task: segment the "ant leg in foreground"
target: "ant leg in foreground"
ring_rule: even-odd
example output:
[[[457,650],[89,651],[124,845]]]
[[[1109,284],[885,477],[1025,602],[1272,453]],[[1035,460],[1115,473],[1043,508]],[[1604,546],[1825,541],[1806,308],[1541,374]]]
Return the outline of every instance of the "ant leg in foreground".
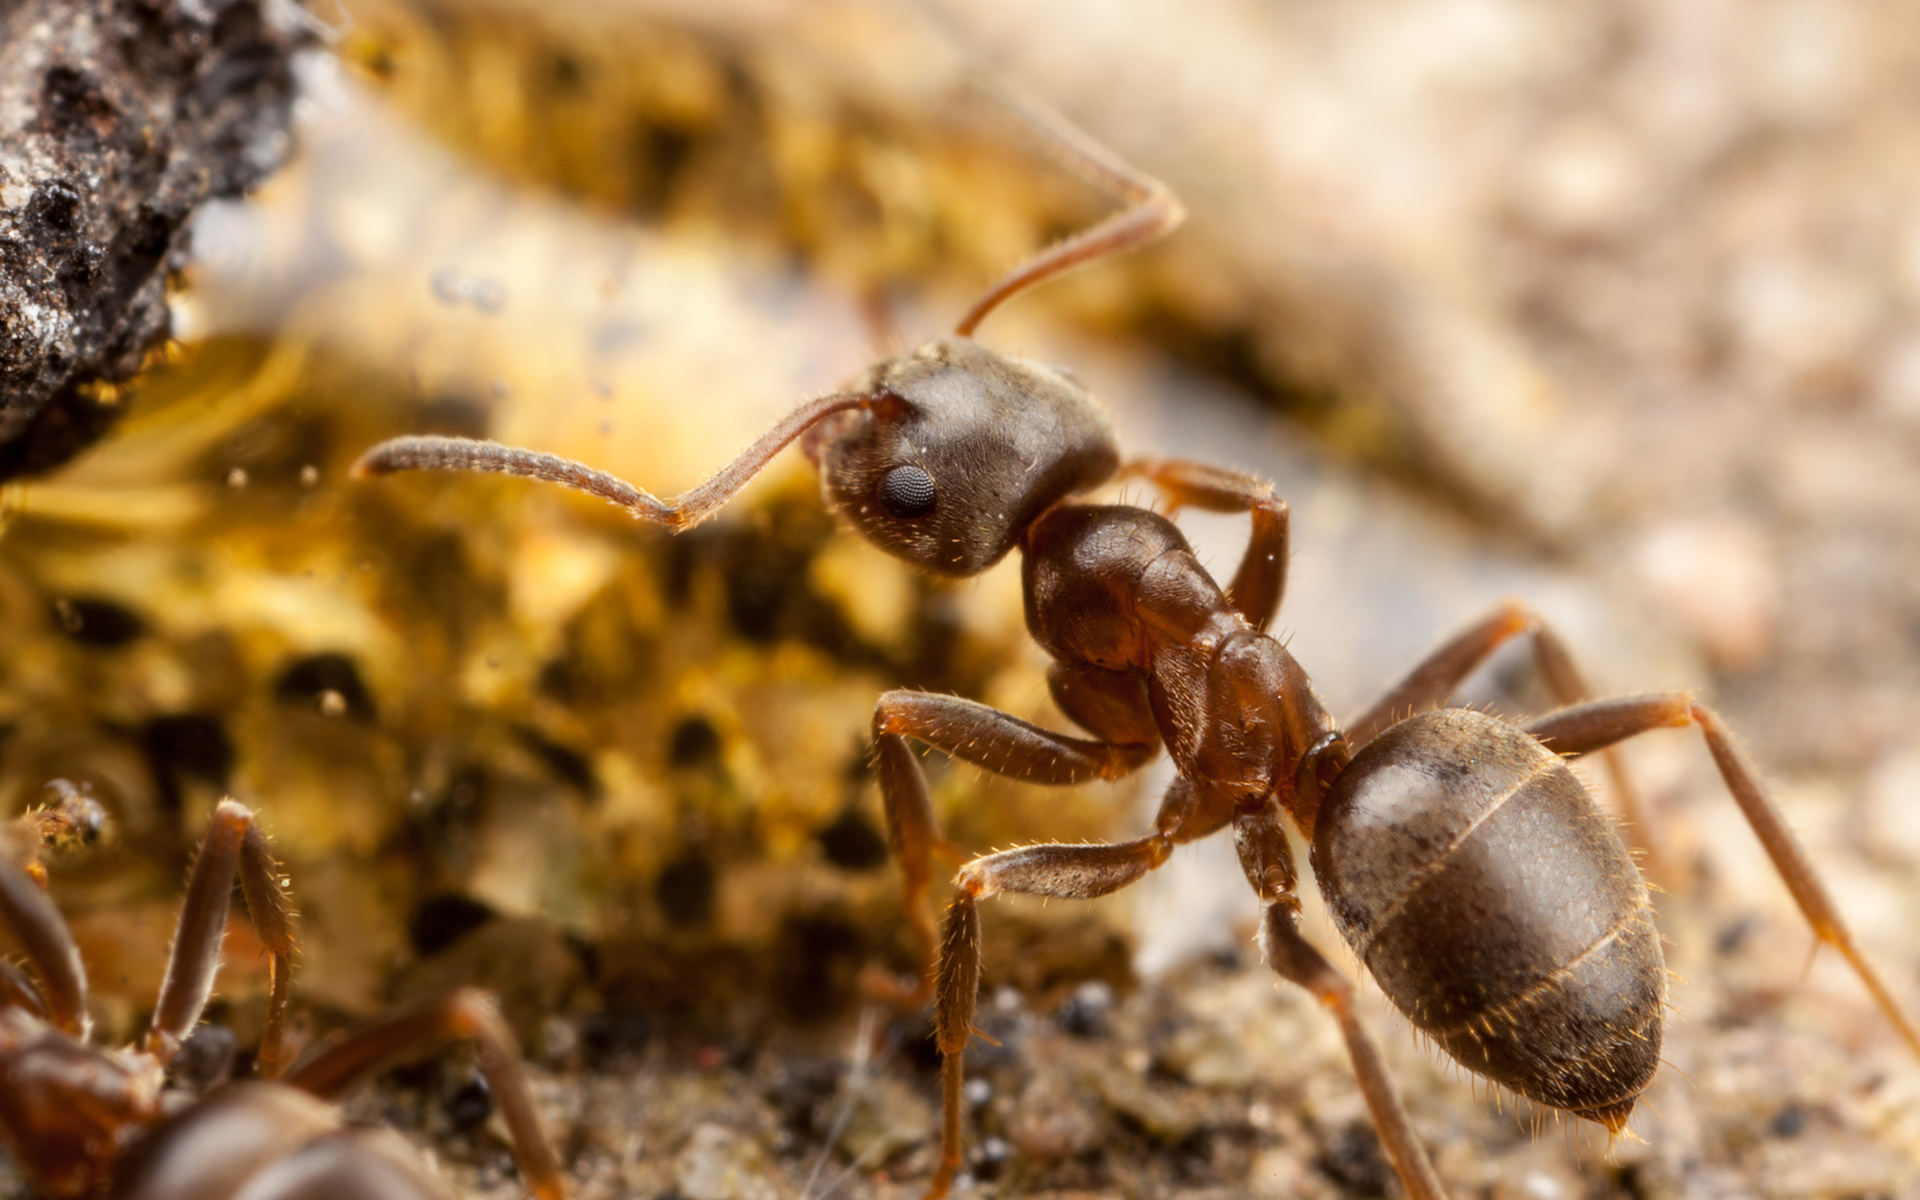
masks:
[[[556,1155],[537,1118],[517,1047],[492,998],[479,990],[465,989],[442,998],[412,1005],[362,1026],[320,1050],[288,1072],[283,1082],[326,1100],[336,1100],[365,1077],[401,1058],[422,1054],[453,1040],[470,1040],[476,1048],[481,1071],[501,1110],[524,1180],[540,1200],[559,1200],[566,1192]]]
[[[1429,653],[1394,687],[1345,726],[1348,743],[1355,752],[1396,721],[1446,702],[1462,681],[1512,637],[1531,634],[1535,665],[1557,703],[1563,706],[1581,704],[1593,695],[1563,642],[1541,615],[1523,602],[1509,599]],[[1643,866],[1657,878],[1669,876],[1653,844],[1644,806],[1618,755],[1609,749],[1602,756],[1623,824],[1633,831],[1632,839],[1646,855]]]
[[[875,754],[890,846],[902,873],[903,899],[920,966],[914,985],[908,987],[869,971],[865,979],[866,988],[899,1007],[916,1007],[932,996],[931,968],[936,957],[937,935],[927,894],[934,856],[960,858],[965,854],[942,837],[928,794],[924,774],[905,740],[908,736],[1004,776],[1052,786],[1123,777],[1140,767],[1156,750],[1156,736],[1148,732],[1145,744],[1090,740],[1054,733],[978,703],[956,697],[900,690],[884,693],[877,703],[873,724]]]
[[[1808,856],[1760,782],[1759,778],[1716,713],[1681,692],[1594,701],[1548,714],[1522,725],[1523,729],[1559,755],[1569,758],[1598,750],[1652,729],[1692,726],[1700,728],[1724,782],[1819,941],[1836,948],[1854,969],[1882,1012],[1916,1055],[1920,1055],[1920,1036],[1864,955],[1860,952]]]
[[[277,1073],[288,993],[292,941],[290,908],[263,833],[246,807],[228,798],[217,805],[189,878],[187,891],[146,1047],[162,1063],[170,1062],[202,1014],[217,974],[236,870],[255,930],[271,955],[268,1016],[258,1055],[263,1075],[270,1078]]]
[[[17,1007],[44,1014],[53,1026],[84,1042],[90,1023],[86,1011],[87,982],[79,951],[55,905],[26,869],[0,854],[0,923],[13,931],[38,978],[37,984],[14,968],[0,982],[0,1008]]]
[[[925,1200],[945,1198],[962,1159],[963,1055],[972,1034],[980,974],[980,937],[977,901],[1005,892],[1069,899],[1091,899],[1122,889],[1165,862],[1175,846],[1216,832],[1232,818],[1232,798],[1197,788],[1184,778],[1177,778],[1163,800],[1152,835],[1125,843],[1064,844],[1042,843],[984,856],[965,864],[956,877],[959,894],[949,908],[936,979],[935,1037],[942,1056],[942,1124],[940,1164],[925,1194]]]
[[[1290,548],[1290,510],[1267,481],[1240,471],[1180,459],[1143,459],[1123,465],[1120,475],[1144,477],[1167,496],[1175,508],[1188,506],[1211,512],[1232,514],[1246,512],[1252,517],[1252,531],[1245,555],[1226,591],[1229,602],[1256,631],[1265,631],[1284,598]]]
[[[1416,1200],[1444,1200],[1444,1191],[1399,1098],[1379,1050],[1354,1011],[1352,986],[1298,931],[1299,904],[1293,892],[1296,875],[1278,804],[1270,797],[1262,809],[1234,814],[1234,839],[1240,862],[1263,907],[1259,939],[1266,962],[1279,976],[1307,990],[1338,1019],[1355,1074],[1384,1149],[1409,1196]]]
[[[406,470],[454,470],[502,474],[554,483],[601,498],[627,511],[633,517],[682,531],[708,519],[747,485],[777,453],[826,418],[847,410],[870,406],[874,398],[862,395],[837,395],[819,398],[792,411],[708,480],[667,502],[610,474],[560,456],[473,439],[441,436],[407,436],[387,440],[369,448],[351,468],[355,477],[378,476]]]

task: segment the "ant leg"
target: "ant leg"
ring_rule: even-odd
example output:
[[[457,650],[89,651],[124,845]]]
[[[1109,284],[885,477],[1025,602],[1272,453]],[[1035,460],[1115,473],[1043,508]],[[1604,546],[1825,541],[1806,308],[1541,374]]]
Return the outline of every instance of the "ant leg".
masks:
[[[1299,904],[1293,893],[1295,874],[1290,847],[1279,819],[1279,807],[1271,799],[1257,812],[1237,812],[1234,817],[1235,846],[1248,879],[1264,904],[1259,942],[1268,965],[1283,978],[1302,987],[1336,1015],[1353,1068],[1385,1150],[1408,1196],[1418,1200],[1444,1200],[1445,1193],[1398,1095],[1379,1050],[1354,1011],[1352,985],[1298,931]]]
[[[187,891],[146,1046],[162,1063],[170,1062],[203,1011],[217,973],[236,871],[258,935],[272,956],[268,1018],[259,1053],[263,1072],[270,1077],[277,1069],[287,998],[292,945],[290,910],[270,852],[250,810],[229,798],[218,804],[190,874]]]
[[[1120,778],[1138,770],[1156,751],[1155,743],[1100,741],[1054,733],[974,701],[917,691],[888,691],[874,708],[874,755],[879,765],[879,796],[887,814],[887,840],[900,867],[900,892],[921,964],[917,984],[906,988],[871,971],[866,977],[867,989],[903,1008],[917,1008],[931,996],[937,935],[927,894],[935,853],[959,855],[942,835],[919,763],[905,743],[909,736],[1007,778],[1059,785]],[[1095,679],[1055,675],[1054,694],[1068,704],[1076,697],[1092,697],[1067,712],[1090,712],[1103,690]]]
[[[8,977],[5,998],[0,1007],[14,1006],[13,992],[22,987],[26,990],[18,1006],[44,1013],[54,1026],[84,1042],[91,1024],[86,1013],[87,986],[84,968],[68,927],[51,900],[25,868],[0,855],[0,921],[13,930],[39,979],[38,987],[16,970]]]
[[[1509,599],[1429,653],[1394,687],[1346,726],[1349,744],[1355,752],[1395,721],[1445,702],[1464,679],[1514,636],[1530,633],[1536,666],[1558,705],[1576,705],[1593,695],[1561,639],[1538,613],[1520,600]],[[1633,838],[1647,854],[1644,866],[1656,877],[1667,876],[1648,834],[1645,808],[1618,755],[1608,749],[1602,759],[1624,825],[1635,832]]]
[[[1290,542],[1290,513],[1287,503],[1276,495],[1270,483],[1248,473],[1179,459],[1144,459],[1124,465],[1120,475],[1144,477],[1166,495],[1175,507],[1189,506],[1217,513],[1250,513],[1253,527],[1246,552],[1226,592],[1230,604],[1257,630],[1264,631],[1281,605],[1286,584]]]
[[[1232,816],[1232,797],[1201,789],[1183,777],[1177,778],[1163,800],[1152,835],[1126,843],[1084,844],[1035,844],[977,858],[963,866],[955,879],[960,892],[949,909],[937,972],[935,1034],[942,1057],[942,1121],[941,1160],[924,1200],[945,1198],[962,1159],[963,1055],[972,1034],[980,974],[980,936],[977,901],[1005,892],[1071,899],[1092,899],[1123,888],[1166,861],[1174,847],[1220,830]]]
[[[11,961],[0,959],[0,1012],[10,1009],[21,1009],[42,1020],[48,1020],[47,1003],[29,974]]]
[[[1441,704],[1450,697],[1464,679],[1514,636],[1531,633],[1537,666],[1558,703],[1569,706],[1588,699],[1592,694],[1561,640],[1539,614],[1521,601],[1509,599],[1478,621],[1460,631],[1422,659],[1398,684],[1346,725],[1347,739],[1356,751],[1386,727],[1407,716]]]
[[[963,889],[950,905],[938,965],[935,1035],[941,1058],[942,1104],[941,1159],[923,1200],[944,1200],[962,1160],[964,1089],[963,1055],[973,1032],[972,1021],[977,1005],[980,970],[980,932],[976,895]]]
[[[539,1122],[514,1040],[489,994],[466,988],[449,996],[408,1006],[359,1028],[296,1065],[281,1081],[323,1099],[336,1100],[361,1080],[393,1062],[455,1040],[471,1040],[477,1051],[480,1069],[500,1106],[523,1177],[534,1194],[544,1200],[559,1200],[566,1192],[556,1155]]]
[[[254,930],[269,954],[269,993],[266,1020],[255,1059],[262,1078],[274,1079],[280,1071],[286,1012],[289,1001],[291,960],[294,947],[291,904],[267,840],[258,823],[251,823],[241,846],[238,877]]]
[[[869,971],[865,981],[869,990],[901,1007],[918,1007],[932,995],[931,967],[936,957],[937,934],[927,894],[935,854],[958,857],[958,851],[941,836],[921,769],[905,741],[908,736],[1004,776],[1050,785],[1076,784],[1100,778],[1115,779],[1134,771],[1155,753],[1156,745],[1089,740],[1053,733],[979,703],[955,697],[898,690],[882,694],[876,706],[873,725],[875,753],[890,845],[902,872],[903,899],[921,967],[916,985],[907,988]]]
[[[666,502],[607,473],[557,455],[505,446],[491,441],[441,436],[405,436],[384,441],[367,450],[351,469],[355,477],[379,476],[406,470],[431,469],[497,473],[559,484],[609,501],[638,519],[666,526],[677,532],[691,527],[713,515],[749,483],[779,451],[825,419],[850,409],[870,407],[876,400],[868,395],[835,395],[814,400],[790,413],[707,481]]]
[[[969,338],[983,319],[1002,302],[1028,288],[1078,266],[1139,247],[1175,229],[1185,218],[1184,210],[1165,184],[1128,164],[1061,116],[1028,97],[1016,97],[1003,88],[992,89],[997,98],[1025,121],[1051,155],[1082,178],[1130,204],[1124,211],[1031,257],[998,280],[961,318],[954,333]]]
[[[1648,730],[1693,725],[1699,727],[1726,785],[1818,939],[1838,950],[1853,968],[1883,1013],[1916,1055],[1920,1055],[1920,1036],[1868,961],[1858,949],[1807,854],[1764,789],[1758,775],[1716,713],[1681,693],[1667,693],[1590,702],[1539,717],[1521,727],[1561,756],[1569,758],[1598,750]]]

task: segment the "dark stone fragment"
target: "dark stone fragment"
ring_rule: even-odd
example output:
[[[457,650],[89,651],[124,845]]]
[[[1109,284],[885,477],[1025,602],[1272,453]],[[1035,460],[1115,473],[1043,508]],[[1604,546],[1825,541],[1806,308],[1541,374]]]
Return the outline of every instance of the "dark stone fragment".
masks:
[[[998,1137],[987,1137],[968,1153],[968,1167],[977,1179],[984,1182],[992,1182],[1002,1174],[1012,1155],[1012,1146],[1005,1140]]]
[[[102,125],[110,125],[115,115],[114,106],[87,74],[73,66],[62,63],[51,67],[43,77],[42,106],[44,125],[48,132],[76,135],[92,132],[97,136],[103,134]]]
[[[484,1078],[477,1073],[472,1073],[443,1099],[443,1109],[452,1125],[461,1132],[470,1132],[482,1125],[491,1115],[494,1109],[491,1091]]]
[[[1102,981],[1090,981],[1079,988],[1055,1010],[1055,1023],[1062,1031],[1079,1038],[1091,1038],[1105,1036],[1111,1032],[1109,1018],[1115,999],[1113,989]]]
[[[34,194],[27,206],[28,221],[48,241],[65,242],[80,227],[84,202],[81,192],[69,182],[57,179],[49,182]]]
[[[1362,1197],[1382,1197],[1386,1196],[1391,1170],[1375,1131],[1365,1122],[1356,1122],[1342,1128],[1332,1137],[1317,1164],[1326,1175],[1342,1187],[1347,1194]]]
[[[260,180],[283,157],[291,88],[290,54],[309,37],[294,21],[283,27],[266,18],[267,0],[13,0],[0,5],[0,220],[0,480],[44,472],[69,459],[108,428],[119,407],[102,403],[86,384],[127,379],[168,331],[166,276],[183,261],[189,220],[210,197],[236,195]]]

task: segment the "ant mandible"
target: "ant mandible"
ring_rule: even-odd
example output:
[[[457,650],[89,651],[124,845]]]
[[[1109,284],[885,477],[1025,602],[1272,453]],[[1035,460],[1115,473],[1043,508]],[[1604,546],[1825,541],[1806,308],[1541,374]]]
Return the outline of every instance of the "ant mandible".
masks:
[[[1310,845],[1315,877],[1342,934],[1398,1009],[1464,1067],[1539,1103],[1620,1131],[1659,1064],[1666,973],[1646,884],[1614,825],[1565,762],[1658,727],[1698,726],[1728,787],[1820,940],[1839,949],[1916,1054],[1920,1038],[1854,944],[1809,861],[1717,715],[1680,693],[1592,701],[1559,638],[1529,609],[1511,601],[1435,650],[1371,708],[1343,726],[1331,719],[1290,650],[1264,632],[1284,596],[1290,512],[1267,483],[1242,472],[1176,459],[1122,461],[1104,409],[1072,377],[980,346],[970,335],[998,304],[1077,265],[1135,248],[1172,230],[1185,215],[1170,191],[1053,114],[1016,104],[1059,160],[1129,203],[1121,213],[1027,260],[991,287],[947,337],[872,367],[843,391],[802,405],[706,482],[667,502],[594,468],[544,453],[454,437],[403,437],[376,445],[355,466],[361,476],[424,468],[495,472],[558,483],[608,500],[637,517],[681,531],[709,518],[794,440],[818,467],[826,502],[880,549],[939,575],[971,577],[1020,549],[1028,630],[1052,657],[1049,688],[1061,711],[1093,737],[1064,736],[963,698],[909,691],[883,694],[873,717],[874,750],[890,839],[923,971],[916,983],[881,987],[903,1004],[934,998],[943,1090],[942,1158],[926,1195],[944,1197],[961,1162],[962,1054],[972,1034],[980,967],[979,900],[1004,892],[1086,899],[1117,891],[1165,862],[1174,847],[1231,826],[1239,860],[1263,907],[1259,940],[1271,969],[1310,992],[1335,1015],[1383,1145],[1410,1197],[1444,1195],[1341,974],[1300,933],[1295,871],[1282,813]],[[1005,776],[1058,786],[1127,775],[1167,748],[1178,770],[1148,836],[1119,844],[1038,844],[971,859],[942,837],[909,737]],[[1075,497],[1119,477],[1143,478],[1178,506],[1251,515],[1251,544],[1225,590],[1204,570],[1173,523],[1141,507],[1078,502]],[[1561,709],[1521,725],[1440,704],[1504,642],[1524,634]],[[963,863],[942,934],[926,896],[935,857]]]
[[[195,861],[150,1030],[140,1044],[115,1053],[89,1045],[86,972],[70,930],[40,885],[31,853],[12,843],[35,841],[46,824],[41,813],[28,814],[25,831],[0,829],[0,927],[11,928],[25,952],[32,974],[0,959],[0,1136],[37,1196],[145,1200],[380,1196],[398,1200],[455,1200],[429,1167],[392,1131],[349,1127],[332,1101],[377,1069],[412,1050],[453,1039],[470,1039],[508,1127],[525,1178],[539,1200],[564,1200],[564,1185],[555,1155],[538,1123],[513,1040],[490,997],[471,989],[401,1009],[310,1055],[277,1081],[293,945],[291,912],[265,837],[247,807],[226,799],[217,806]],[[199,1020],[215,981],[236,873],[256,930],[270,955],[268,1016],[256,1059],[263,1079],[226,1083],[191,1101],[165,1090],[166,1070]]]

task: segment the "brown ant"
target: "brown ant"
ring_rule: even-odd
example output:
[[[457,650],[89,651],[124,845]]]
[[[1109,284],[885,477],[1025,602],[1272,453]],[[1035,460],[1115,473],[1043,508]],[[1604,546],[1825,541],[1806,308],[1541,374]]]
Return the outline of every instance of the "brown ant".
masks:
[[[0,1137],[36,1195],[137,1200],[261,1198],[380,1196],[401,1200],[453,1200],[446,1186],[399,1136],[388,1130],[348,1127],[333,1101],[377,1068],[417,1047],[464,1037],[475,1042],[481,1068],[500,1105],[525,1177],[541,1200],[559,1200],[565,1193],[556,1159],[537,1121],[511,1035],[488,996],[472,990],[400,1010],[324,1047],[277,1081],[293,943],[289,908],[267,842],[247,808],[228,799],[218,804],[196,860],[150,1030],[140,1044],[114,1053],[90,1045],[85,970],[67,926],[18,853],[0,853],[0,920],[15,933],[38,980],[9,962],[0,964]],[[199,1019],[214,983],[236,873],[256,930],[271,955],[268,1017],[257,1057],[263,1079],[228,1083],[192,1100],[166,1088],[166,1071]]]
[[[419,468],[494,472],[555,482],[609,500],[638,518],[682,530],[711,517],[791,441],[819,467],[826,502],[879,548],[939,575],[970,577],[1020,549],[1028,629],[1054,660],[1048,682],[1060,710],[1093,737],[1065,736],[959,697],[893,690],[879,698],[872,729],[886,819],[924,972],[917,984],[889,989],[903,1003],[935,998],[944,1105],[941,1162],[926,1194],[944,1196],[961,1161],[962,1054],[972,1034],[980,967],[979,900],[1003,892],[1086,899],[1119,890],[1165,862],[1173,847],[1231,826],[1240,861],[1264,908],[1259,935],[1268,965],[1333,1011],[1384,1146],[1410,1196],[1444,1194],[1372,1040],[1356,1018],[1350,984],[1299,932],[1295,874],[1283,813],[1309,842],[1316,878],[1340,931],[1395,1005],[1464,1067],[1541,1104],[1621,1130],[1659,1063],[1666,974],[1646,884],[1620,836],[1565,762],[1659,727],[1697,725],[1727,785],[1819,938],[1845,955],[1901,1036],[1920,1054],[1920,1038],[1853,943],[1813,868],[1716,714],[1679,693],[1593,701],[1557,636],[1528,608],[1510,601],[1433,652],[1372,707],[1342,726],[1321,705],[1302,666],[1265,629],[1284,595],[1290,512],[1267,483],[1241,472],[1179,460],[1122,461],[1104,409],[1070,376],[984,348],[969,335],[1007,298],[1077,265],[1134,248],[1173,229],[1184,215],[1170,192],[1050,113],[1026,112],[1058,159],[1130,202],[1122,213],[1030,259],[993,285],[947,337],[871,368],[843,391],[802,405],[706,482],[667,502],[595,469],[553,455],[454,437],[401,437],[371,448],[355,467],[364,476]],[[941,835],[909,737],[1002,775],[1059,786],[1127,775],[1167,748],[1179,770],[1148,836],[1119,844],[1038,844],[964,861],[942,935],[926,898],[934,858],[967,857]],[[1178,506],[1251,515],[1251,545],[1224,591],[1204,570],[1173,523],[1139,506],[1086,504],[1075,497],[1118,477],[1144,478]],[[1506,640],[1525,634],[1561,709],[1521,725],[1440,704]]]

